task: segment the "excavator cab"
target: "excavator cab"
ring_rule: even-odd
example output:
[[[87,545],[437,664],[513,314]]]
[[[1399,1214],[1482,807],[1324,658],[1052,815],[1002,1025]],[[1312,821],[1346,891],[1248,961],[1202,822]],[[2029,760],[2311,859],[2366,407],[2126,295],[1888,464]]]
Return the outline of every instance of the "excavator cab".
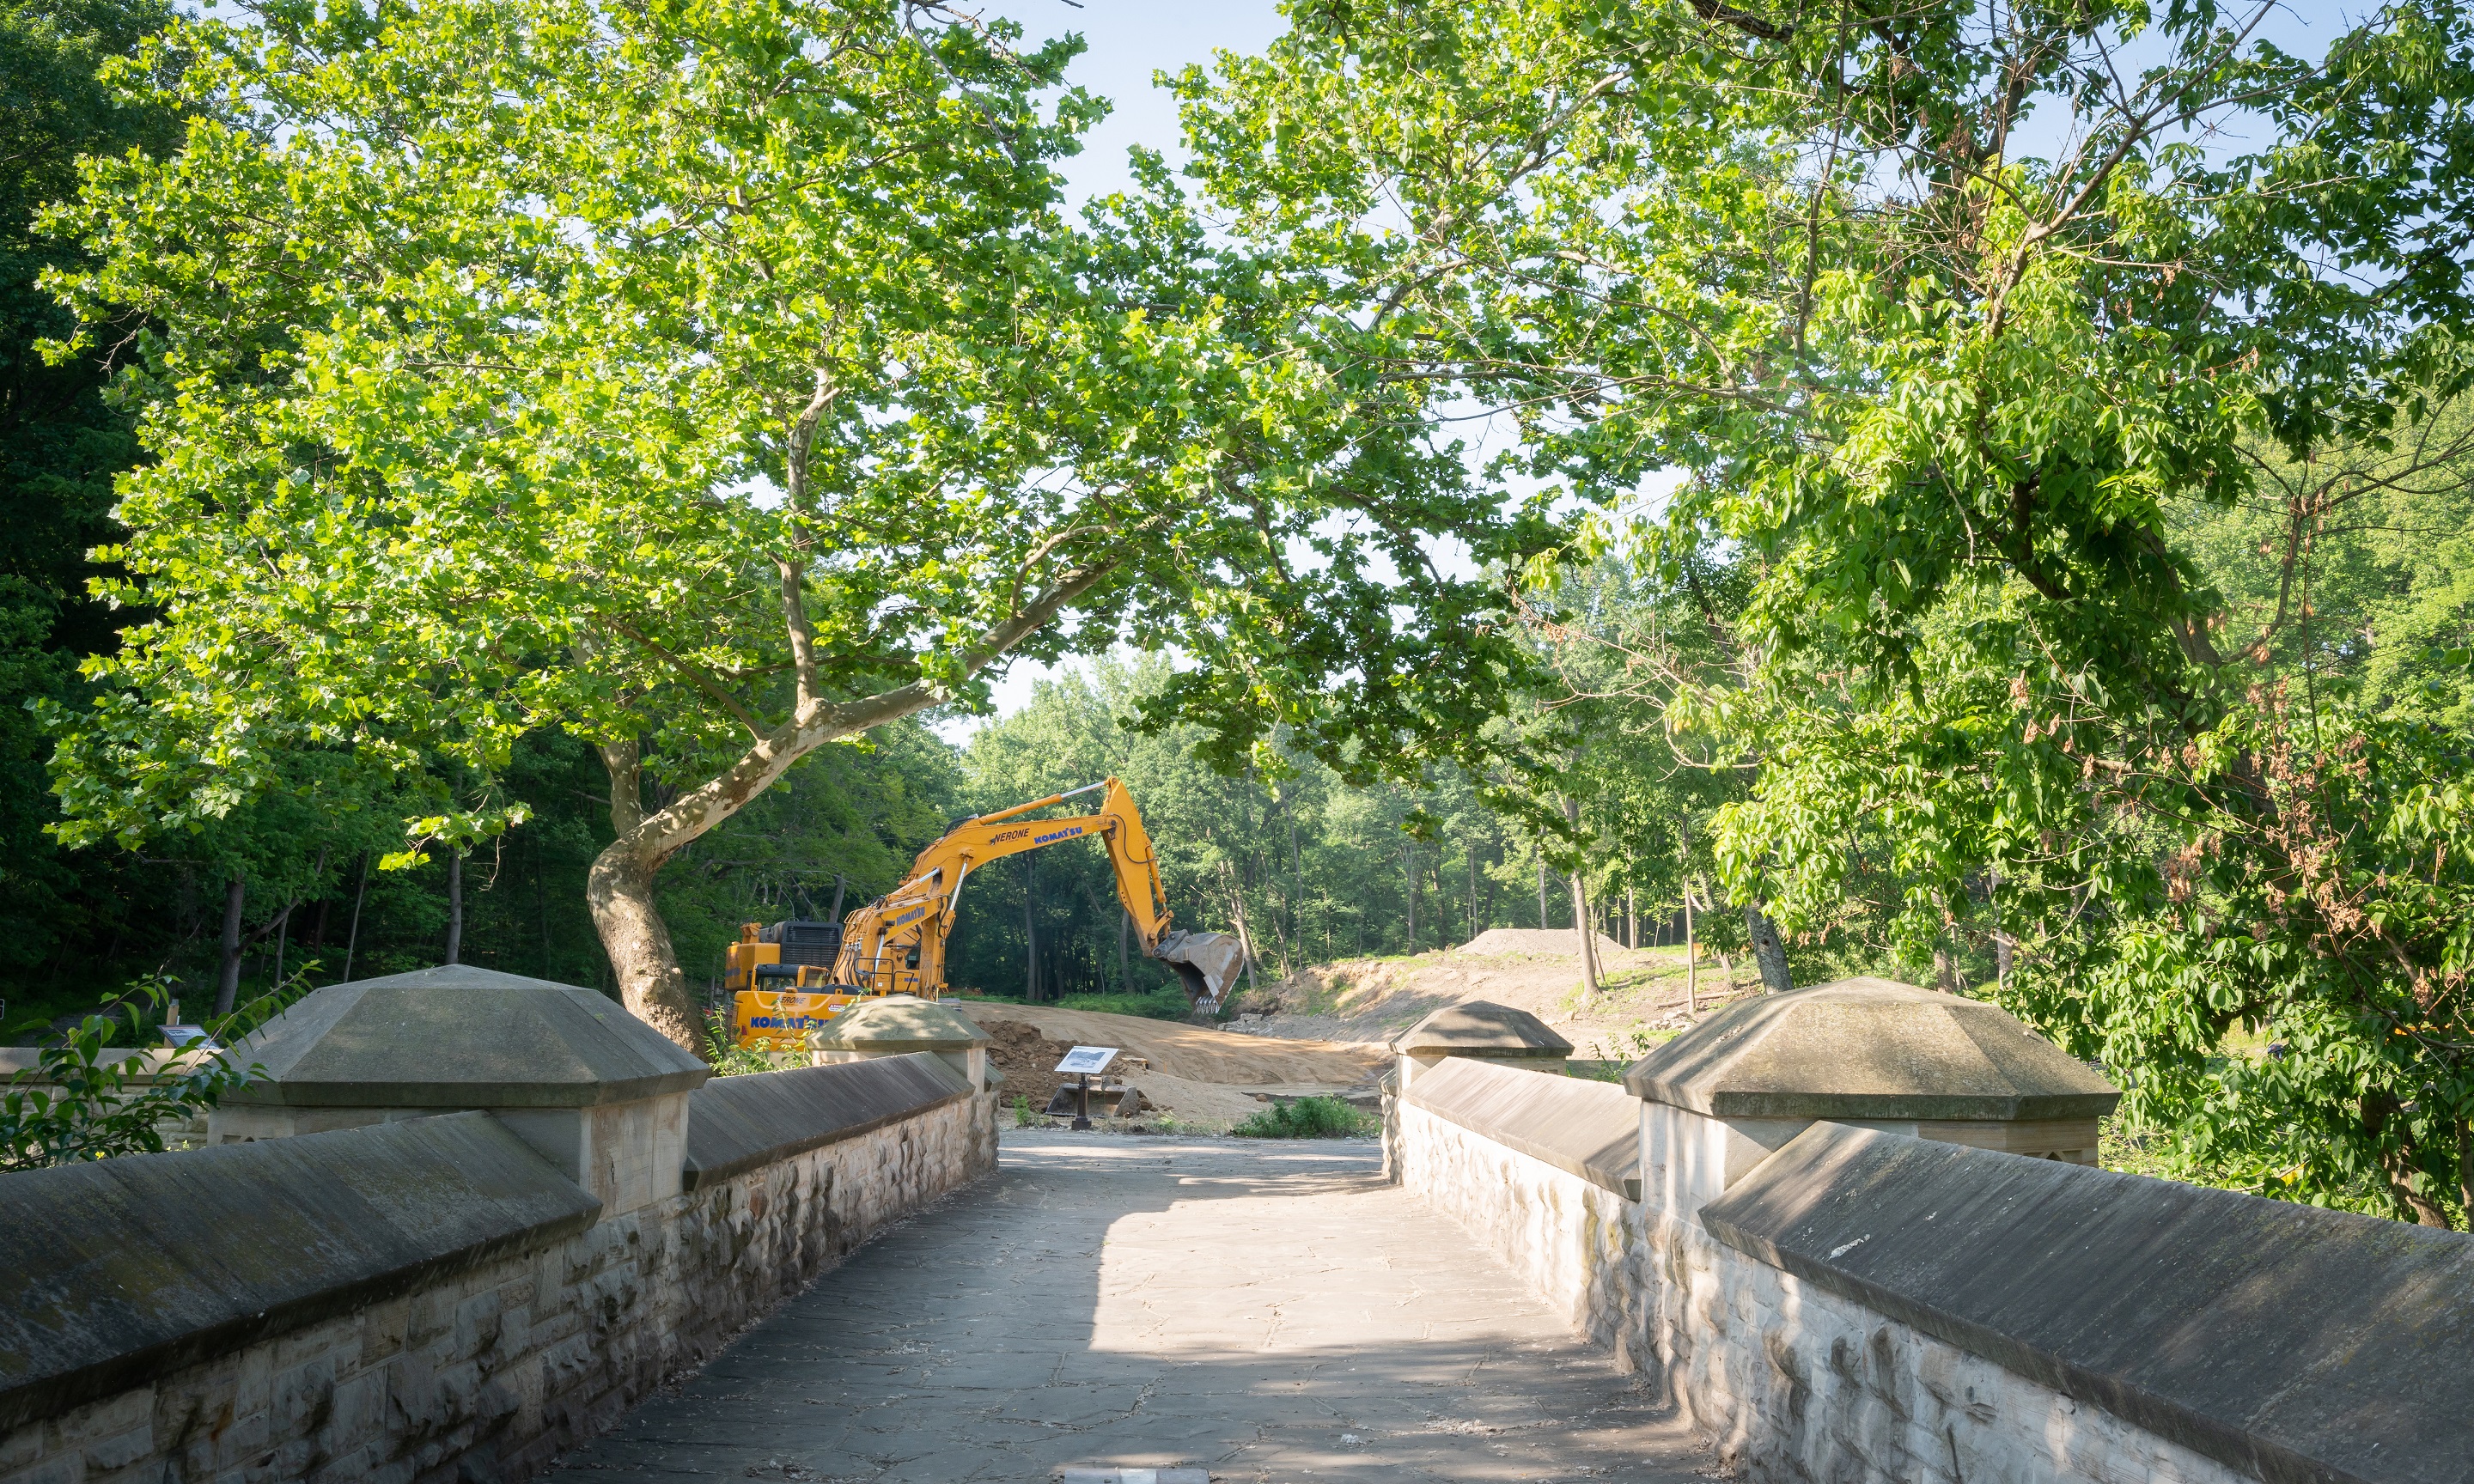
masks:
[[[807,1049],[807,1034],[821,1029],[856,996],[831,985],[831,965],[842,932],[839,924],[792,921],[763,926],[754,922],[743,923],[740,936],[726,951],[723,989],[732,995],[734,1038],[741,1047],[763,1051],[797,1052]]]

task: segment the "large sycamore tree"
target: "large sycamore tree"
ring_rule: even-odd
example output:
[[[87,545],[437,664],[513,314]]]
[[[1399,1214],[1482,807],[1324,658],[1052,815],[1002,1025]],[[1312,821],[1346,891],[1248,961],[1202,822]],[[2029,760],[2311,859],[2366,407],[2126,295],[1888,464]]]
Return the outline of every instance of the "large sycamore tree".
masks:
[[[2131,1107],[2208,1146],[2214,1177],[2446,1223],[2474,1209],[2474,772],[2465,737],[2277,685],[2266,645],[2239,633],[2181,534],[2296,468],[2301,535],[2378,482],[2432,477],[2425,429],[2468,384],[2474,213],[2474,22],[2457,0],[2295,10],[2259,0],[1539,0],[1454,8],[1393,0],[1295,0],[1293,33],[1264,54],[1184,79],[1203,186],[1248,235],[1316,262],[1362,364],[1517,423],[1513,464],[1598,502],[1667,586],[1707,562],[1742,575],[1745,601],[1717,634],[1757,684],[1665,686],[1658,719],[1725,741],[1754,788],[1712,823],[1730,885],[1807,940],[1841,923],[1855,885],[1885,903],[1887,945],[1912,964],[1984,921],[2023,948],[2005,990],[2047,1025],[2134,1078]],[[2245,1027],[2275,1042],[2274,1058],[2227,1054]]]
[[[1152,161],[1145,199],[1069,220],[1054,167],[1102,106],[1063,83],[1073,41],[1033,48],[966,13],[900,0],[513,0],[264,6],[179,21],[128,74],[193,116],[182,150],[89,161],[82,198],[56,214],[99,266],[60,279],[85,330],[54,353],[109,359],[151,458],[121,486],[128,627],[91,710],[66,717],[58,775],[75,838],[135,837],[224,813],[276,781],[287,752],[331,749],[455,783],[457,804],[414,826],[406,850],[464,848],[521,819],[491,780],[523,732],[561,726],[592,741],[608,766],[613,840],[590,872],[590,903],[629,1008],[690,1044],[694,1015],[651,890],[661,865],[821,747],[934,706],[974,700],[990,665],[1127,642],[1182,652],[1229,756],[1283,721],[1380,764],[1409,768],[1473,729],[1509,659],[1484,623],[1496,599],[1422,562],[1427,534],[1454,530],[1488,562],[1516,562],[1550,539],[1542,519],[1470,492],[1458,461],[1388,405],[1395,393],[1292,331],[1306,316],[1291,279],[1211,245]]]

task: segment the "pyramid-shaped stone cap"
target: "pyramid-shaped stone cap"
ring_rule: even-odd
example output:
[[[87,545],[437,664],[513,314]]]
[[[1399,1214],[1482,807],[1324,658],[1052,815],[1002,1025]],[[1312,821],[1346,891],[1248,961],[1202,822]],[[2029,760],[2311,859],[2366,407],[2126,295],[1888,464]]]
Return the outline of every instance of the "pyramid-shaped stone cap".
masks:
[[[2121,1094],[2099,1076],[1994,1005],[1869,976],[1737,1001],[1653,1051],[1627,1071],[1625,1084],[1636,1095],[1716,1117],[2019,1121],[2101,1117],[2111,1113]]]
[[[291,1106],[484,1108],[566,1107],[622,1102],[694,1089],[711,1075],[705,1063],[593,990],[462,965],[332,985],[317,990],[231,1048],[228,1060],[263,1067],[264,1078],[228,1095],[230,1101]]]
[[[1437,1009],[1393,1041],[1392,1047],[1397,1054],[1440,1054],[1468,1056],[1527,1057],[1568,1056],[1574,1046],[1532,1013],[1484,1001],[1467,1001]]]
[[[889,1054],[916,1051],[960,1051],[993,1042],[994,1037],[966,1016],[948,1005],[904,994],[855,1002],[810,1039],[817,1049],[876,1052]]]

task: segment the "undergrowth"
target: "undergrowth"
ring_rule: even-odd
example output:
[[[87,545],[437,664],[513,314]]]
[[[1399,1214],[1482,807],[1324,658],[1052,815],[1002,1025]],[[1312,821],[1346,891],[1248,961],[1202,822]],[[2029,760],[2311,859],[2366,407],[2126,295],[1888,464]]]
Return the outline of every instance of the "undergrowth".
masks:
[[[1186,1019],[1191,1008],[1184,993],[1175,987],[1165,987],[1146,993],[1109,993],[1066,995],[1054,1002],[1057,1008],[1179,1021]]]
[[[1371,1133],[1375,1119],[1345,1101],[1333,1096],[1311,1096],[1280,1104],[1258,1113],[1230,1129],[1232,1136],[1250,1137],[1339,1137]]]

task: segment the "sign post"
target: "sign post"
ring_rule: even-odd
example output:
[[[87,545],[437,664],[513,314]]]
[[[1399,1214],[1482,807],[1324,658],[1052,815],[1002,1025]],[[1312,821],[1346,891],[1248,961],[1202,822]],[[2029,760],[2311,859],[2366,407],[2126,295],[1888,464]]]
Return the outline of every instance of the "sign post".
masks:
[[[1070,1127],[1075,1131],[1089,1131],[1092,1127],[1088,1114],[1089,1075],[1104,1072],[1109,1063],[1117,1056],[1119,1048],[1085,1046],[1075,1046],[1055,1069],[1059,1073],[1070,1073],[1078,1076],[1076,1116]]]

